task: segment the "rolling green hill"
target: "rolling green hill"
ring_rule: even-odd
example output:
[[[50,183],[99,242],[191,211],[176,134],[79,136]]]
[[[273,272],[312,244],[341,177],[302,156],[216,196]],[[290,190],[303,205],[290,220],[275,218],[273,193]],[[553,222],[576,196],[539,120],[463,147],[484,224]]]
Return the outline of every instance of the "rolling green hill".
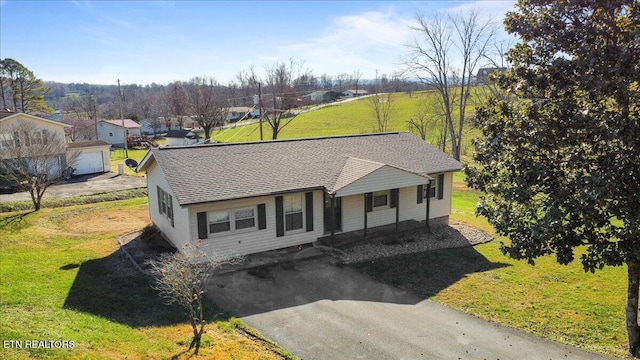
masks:
[[[300,114],[280,132],[279,138],[283,139],[365,133],[377,132],[376,120],[368,98],[362,98],[356,100],[329,106],[316,110]],[[418,112],[425,108],[434,116],[439,110],[438,95],[434,90],[410,93],[392,93],[392,119],[390,125],[390,131],[409,131],[408,120],[416,116]],[[235,142],[256,141],[260,140],[259,124],[251,124],[232,128],[216,130],[211,135],[212,139],[219,142]],[[469,152],[472,137],[478,135],[478,131],[467,124],[464,137],[463,154]],[[476,91],[472,97],[467,110],[467,117],[472,116],[475,105],[484,97],[481,91]],[[428,134],[428,141],[436,146],[440,130],[435,124]],[[271,139],[271,129],[267,123],[263,123],[264,139]]]

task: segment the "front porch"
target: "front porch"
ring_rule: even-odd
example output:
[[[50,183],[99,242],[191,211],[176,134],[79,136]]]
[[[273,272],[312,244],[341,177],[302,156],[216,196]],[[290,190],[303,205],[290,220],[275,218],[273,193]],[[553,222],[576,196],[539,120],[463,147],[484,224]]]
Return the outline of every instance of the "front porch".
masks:
[[[366,237],[364,229],[354,231],[335,233],[333,241],[330,233],[317,239],[320,245],[344,249],[364,243],[371,242],[383,242],[401,238],[416,234],[422,234],[427,232],[424,221],[406,220],[391,224],[374,227],[366,229]]]

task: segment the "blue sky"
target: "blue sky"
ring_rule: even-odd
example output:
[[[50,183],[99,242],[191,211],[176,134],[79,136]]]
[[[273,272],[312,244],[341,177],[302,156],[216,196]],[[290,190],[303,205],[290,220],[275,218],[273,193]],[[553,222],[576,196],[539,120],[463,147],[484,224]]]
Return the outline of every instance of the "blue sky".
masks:
[[[302,62],[316,75],[361,72],[364,78],[374,78],[376,74],[389,74],[401,69],[401,57],[407,53],[406,43],[416,35],[408,27],[416,13],[427,15],[434,11],[462,11],[475,6],[483,16],[491,17],[500,25],[506,11],[513,10],[515,1],[229,1],[44,1],[0,0],[0,58],[14,58],[46,81],[104,84],[115,84],[118,78],[124,84],[168,83],[177,80],[187,80],[195,76],[212,76],[224,84],[231,81],[239,71],[252,67],[262,76],[266,66],[291,59]]]

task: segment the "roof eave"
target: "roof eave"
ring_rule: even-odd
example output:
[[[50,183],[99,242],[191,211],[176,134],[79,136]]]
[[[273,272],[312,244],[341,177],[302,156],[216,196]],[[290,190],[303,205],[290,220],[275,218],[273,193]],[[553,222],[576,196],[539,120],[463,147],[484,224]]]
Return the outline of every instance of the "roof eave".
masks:
[[[183,203],[179,203],[180,206],[186,207],[214,203],[224,202],[228,201],[241,200],[259,197],[272,196],[283,195],[292,193],[296,193],[312,191],[319,190],[326,191],[325,186],[318,186],[314,187],[301,188],[279,191],[271,192],[256,194],[248,196],[228,198],[214,200],[194,202]]]
[[[136,173],[146,170],[152,163],[155,159],[151,150],[149,150],[145,155],[138,165],[135,170]]]

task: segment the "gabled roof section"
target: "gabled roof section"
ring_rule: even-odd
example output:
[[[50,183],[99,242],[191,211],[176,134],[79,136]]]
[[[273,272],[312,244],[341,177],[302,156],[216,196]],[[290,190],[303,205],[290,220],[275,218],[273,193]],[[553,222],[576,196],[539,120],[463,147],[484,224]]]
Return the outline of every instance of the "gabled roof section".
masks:
[[[368,191],[375,191],[392,188],[426,184],[430,179],[428,175],[417,174],[413,172],[377,162],[349,157],[347,160],[334,186],[326,189],[328,193],[343,196],[356,194]]]
[[[51,120],[37,116],[24,113],[8,111],[6,110],[0,110],[0,122],[4,121],[8,121],[12,119],[24,118],[27,119],[42,122],[53,125],[60,126],[64,128],[69,128],[73,126],[66,124],[57,121]]]
[[[430,174],[461,170],[461,163],[410,133],[379,133],[371,134],[227,144],[214,144],[159,148],[150,150],[138,167],[137,171],[145,171],[154,161],[159,165],[181,206],[315,189],[323,189],[330,191],[339,185],[353,183],[357,179],[385,166],[426,178]]]
[[[142,126],[136,122],[130,119],[124,119],[124,124],[125,128],[139,128]],[[99,122],[104,122],[115,126],[122,127],[123,121],[122,119],[116,119],[112,120],[102,120]]]
[[[331,187],[330,191],[335,192],[371,173],[380,168],[385,167],[385,164],[372,161],[349,157],[346,161],[338,178],[335,184]]]
[[[110,147],[112,145],[102,140],[88,140],[90,141],[86,141],[74,142],[66,143],[67,148],[82,148],[89,147],[104,146],[108,146]]]

